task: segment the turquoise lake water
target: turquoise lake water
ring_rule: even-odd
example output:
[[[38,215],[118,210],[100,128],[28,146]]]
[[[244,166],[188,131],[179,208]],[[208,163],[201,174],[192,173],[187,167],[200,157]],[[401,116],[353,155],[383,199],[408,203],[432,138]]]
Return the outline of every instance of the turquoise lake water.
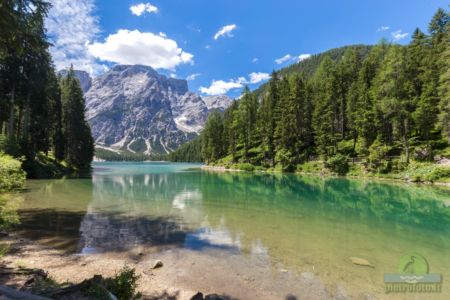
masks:
[[[28,181],[20,214],[22,219],[21,230],[30,237],[71,253],[89,254],[124,251],[137,245],[153,246],[157,252],[166,249],[187,249],[201,253],[213,250],[247,259],[262,253],[268,257],[269,264],[280,265],[291,272],[313,272],[328,286],[342,284],[350,295],[358,296],[366,292],[385,299],[383,277],[385,273],[396,273],[402,256],[417,252],[427,260],[430,273],[443,274],[442,294],[426,296],[450,300],[450,283],[445,282],[450,276],[450,189],[365,180],[274,174],[236,173],[203,171],[195,164],[157,163],[95,163],[92,178]],[[375,268],[354,265],[348,257],[358,257],[369,261]]]

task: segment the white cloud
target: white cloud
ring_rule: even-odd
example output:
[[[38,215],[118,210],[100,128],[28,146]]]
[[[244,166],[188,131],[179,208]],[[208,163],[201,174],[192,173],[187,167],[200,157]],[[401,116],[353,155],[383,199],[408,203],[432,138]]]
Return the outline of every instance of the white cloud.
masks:
[[[253,72],[249,74],[249,79],[250,77],[249,83],[254,84],[270,79],[271,75],[267,73],[257,72]]]
[[[276,63],[279,64],[283,64],[283,63],[292,59],[292,56],[290,54],[286,54],[286,55],[280,58],[276,59],[275,60]]]
[[[246,84],[254,84],[270,79],[270,75],[267,73],[255,72],[249,73],[249,80],[241,76],[236,79],[232,79],[228,81],[220,80],[213,80],[209,87],[200,87],[199,90],[201,93],[209,95],[220,95],[228,93],[231,90],[241,88]]]
[[[224,26],[214,35],[214,39],[216,40],[220,37],[224,36],[229,37],[233,37],[232,32],[234,30],[238,27],[237,26],[236,24],[232,24]]]
[[[298,62],[302,61],[311,57],[311,54],[300,54],[297,58],[297,62]]]
[[[382,26],[378,28],[377,31],[378,32],[386,31],[390,29],[390,27],[388,26]]]
[[[185,78],[187,79],[185,80],[191,81],[195,80],[199,75],[200,77],[200,73],[193,73],[195,74],[191,74]]]
[[[214,80],[212,81],[210,86],[208,87],[200,87],[199,90],[201,93],[209,95],[220,95],[225,94],[229,91],[233,89],[241,88],[243,87],[243,83],[238,79],[239,80],[231,80],[227,82],[226,82],[222,80]]]
[[[139,3],[141,4],[137,4],[130,7],[130,11],[133,12],[131,13],[137,16],[140,16],[145,13],[156,13],[158,12],[158,8],[155,6],[149,3]]]
[[[121,64],[138,64],[147,65],[157,69],[166,69],[173,70],[176,66],[180,64],[193,62],[193,55],[178,47],[176,42],[164,36],[154,34],[150,32],[141,32],[137,30],[132,31],[124,29],[120,29],[117,33],[109,35],[103,43],[99,42],[88,45],[88,49],[92,55],[101,60],[113,62]]]
[[[298,62],[299,62],[311,57],[311,54],[301,54],[297,56],[293,56],[290,54],[286,54],[286,55],[280,58],[274,60],[278,64],[282,64],[289,61]]]
[[[393,38],[394,41],[399,41],[407,37],[409,33],[403,32],[401,31],[403,30],[396,30],[398,31],[391,32],[391,34]]]
[[[170,78],[176,78],[176,74],[174,73],[172,73],[168,76],[170,76]]]
[[[211,47],[210,45],[207,45],[203,48],[208,49],[212,48]]]
[[[257,58],[253,58],[252,61],[254,63],[256,63],[260,60]]]
[[[50,0],[52,6],[45,21],[48,35],[52,44],[50,51],[57,70],[65,69],[73,64],[75,69],[84,70],[93,75],[103,72],[108,68],[106,66],[96,63],[94,57],[89,53],[87,44],[94,39],[100,31],[97,18],[93,13],[95,6],[93,0]]]

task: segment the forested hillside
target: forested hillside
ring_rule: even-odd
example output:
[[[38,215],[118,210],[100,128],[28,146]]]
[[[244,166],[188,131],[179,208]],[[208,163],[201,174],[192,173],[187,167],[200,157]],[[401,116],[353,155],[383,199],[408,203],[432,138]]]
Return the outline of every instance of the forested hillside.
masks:
[[[293,64],[281,69],[277,72],[279,76],[291,76],[294,74],[298,74],[307,79],[311,78],[314,74],[320,65],[322,61],[326,56],[330,58],[337,63],[343,58],[346,51],[353,50],[357,53],[360,58],[363,59],[368,55],[372,46],[368,45],[352,45],[350,46],[345,46],[338,48],[331,49],[322,53],[317,54],[313,55],[307,59],[302,60],[297,63]],[[269,84],[264,84],[254,91],[254,94],[259,98],[263,93],[267,91]]]
[[[93,154],[93,143],[89,127],[85,120],[84,113],[84,101],[81,89],[78,81],[75,77],[71,69],[63,79],[57,77],[48,49],[50,45],[47,39],[43,21],[49,9],[49,3],[41,0],[4,0],[0,6],[0,153],[4,152],[15,157],[22,157],[24,168],[30,177],[53,176],[65,170],[76,169],[89,169]]]
[[[450,46],[449,13],[440,8],[429,23],[428,34],[416,28],[409,45],[403,46],[382,41],[377,45],[370,47],[361,46],[344,48],[315,56],[291,67],[273,73],[270,81],[256,93],[245,89],[241,98],[222,114],[218,112],[210,115],[201,137],[202,159],[207,163],[228,165],[247,163],[260,168],[280,168],[287,171],[302,169],[300,165],[312,160],[325,161],[325,165],[337,173],[344,173],[348,171],[347,161],[361,161],[366,172],[400,172],[412,162],[431,161],[450,156],[448,145],[450,141]],[[187,146],[180,150],[191,149]]]

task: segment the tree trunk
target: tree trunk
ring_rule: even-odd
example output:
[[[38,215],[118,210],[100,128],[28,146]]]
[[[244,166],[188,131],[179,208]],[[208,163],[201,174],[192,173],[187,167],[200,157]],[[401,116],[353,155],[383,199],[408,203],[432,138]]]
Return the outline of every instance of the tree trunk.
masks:
[[[26,100],[24,113],[23,117],[22,132],[23,132],[22,137],[23,142],[27,144],[27,146],[29,141],[28,141],[30,117],[30,102],[31,92],[29,91],[28,90]]]
[[[408,141],[408,120],[404,120],[404,125],[403,142],[405,150],[406,159],[406,163],[409,164],[410,160],[409,142]]]
[[[14,85],[11,91],[10,104],[10,114],[8,124],[8,140],[11,141],[14,139],[14,123],[15,99],[15,87]]]

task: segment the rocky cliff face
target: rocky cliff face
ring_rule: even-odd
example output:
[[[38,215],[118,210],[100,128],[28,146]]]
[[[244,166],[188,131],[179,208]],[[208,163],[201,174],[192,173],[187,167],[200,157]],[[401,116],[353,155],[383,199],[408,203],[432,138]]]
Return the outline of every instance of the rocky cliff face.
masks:
[[[180,145],[195,137],[202,130],[208,114],[213,109],[224,110],[232,101],[225,96],[203,98],[196,94],[188,91],[187,81],[169,78],[159,74],[150,67],[137,65],[131,66],[117,65],[103,75],[93,80],[92,85],[85,94],[87,110],[86,114],[91,127],[93,136],[97,146],[116,151],[128,151],[134,153],[156,154],[167,153],[174,150]]]
[[[92,80],[90,76],[87,72],[79,70],[74,70],[75,75],[78,79],[80,83],[81,88],[84,94],[89,90],[92,84]],[[64,76],[63,77],[67,75],[68,70],[62,70],[57,73],[62,76]]]

